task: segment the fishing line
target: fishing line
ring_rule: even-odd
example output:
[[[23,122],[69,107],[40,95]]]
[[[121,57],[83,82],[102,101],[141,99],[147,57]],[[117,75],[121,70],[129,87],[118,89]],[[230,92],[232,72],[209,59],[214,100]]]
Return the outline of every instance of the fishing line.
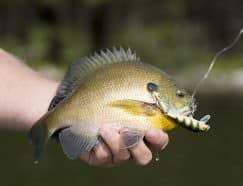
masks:
[[[210,64],[210,65],[207,71],[203,77],[198,83],[195,88],[193,92],[192,97],[196,97],[195,96],[203,82],[208,78],[208,76],[210,73],[218,58],[225,52],[231,49],[236,45],[240,38],[243,33],[243,28],[242,28],[231,44],[230,44],[221,50],[217,52],[212,61]]]

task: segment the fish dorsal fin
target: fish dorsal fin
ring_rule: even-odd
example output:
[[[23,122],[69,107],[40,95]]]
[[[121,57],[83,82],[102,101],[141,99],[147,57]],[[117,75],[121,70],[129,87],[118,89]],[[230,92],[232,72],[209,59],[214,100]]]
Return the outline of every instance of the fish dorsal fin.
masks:
[[[70,64],[66,73],[58,88],[55,96],[52,100],[48,109],[49,111],[53,108],[61,101],[66,97],[72,93],[83,78],[87,76],[89,74],[95,71],[101,67],[105,65],[124,62],[136,62],[141,61],[131,49],[125,50],[124,50],[121,46],[119,50],[114,47],[112,51],[108,49],[106,51],[102,51],[99,53],[94,53],[94,55],[87,57],[83,57],[80,59]]]

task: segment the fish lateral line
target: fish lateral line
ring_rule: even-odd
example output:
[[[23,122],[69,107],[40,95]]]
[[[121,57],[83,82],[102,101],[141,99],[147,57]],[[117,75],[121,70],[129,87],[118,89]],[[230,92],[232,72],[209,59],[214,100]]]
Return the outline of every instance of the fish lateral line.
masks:
[[[237,44],[243,33],[243,29],[242,27],[240,31],[231,43],[216,53],[208,68],[208,69],[202,78],[197,84],[194,89],[192,96],[192,97],[196,97],[195,96],[203,82],[207,79],[214,66],[217,61],[218,58],[226,52],[231,49]]]

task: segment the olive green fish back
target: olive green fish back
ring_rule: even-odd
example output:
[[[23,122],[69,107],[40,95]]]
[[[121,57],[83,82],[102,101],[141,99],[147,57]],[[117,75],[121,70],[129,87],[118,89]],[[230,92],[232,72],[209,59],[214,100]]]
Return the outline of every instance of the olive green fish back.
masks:
[[[87,57],[83,57],[77,61],[74,62],[69,65],[67,72],[65,75],[58,88],[55,96],[52,100],[48,109],[48,111],[52,109],[61,101],[66,97],[71,94],[87,75],[97,70],[97,69],[106,65],[117,63],[126,62],[139,62],[140,60],[136,55],[136,54],[132,52],[130,48],[126,51],[122,48],[121,49],[121,46],[119,50],[115,48],[111,51],[107,49],[105,52],[101,50],[100,54],[96,53],[94,55]]]

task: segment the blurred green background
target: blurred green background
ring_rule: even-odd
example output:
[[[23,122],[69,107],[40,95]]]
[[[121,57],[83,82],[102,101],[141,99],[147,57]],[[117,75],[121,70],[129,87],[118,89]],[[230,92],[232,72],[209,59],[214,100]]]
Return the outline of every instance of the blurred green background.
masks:
[[[0,47],[14,54],[24,60],[29,66],[51,78],[59,80],[62,76],[69,63],[83,56],[91,54],[102,49],[122,46],[126,48],[131,47],[143,61],[150,63],[164,70],[170,74],[183,86],[191,91],[197,82],[206,70],[214,54],[232,41],[243,25],[243,0],[230,1],[224,0],[219,1],[205,0],[163,0],[159,1],[145,0],[91,0],[61,1],[51,0],[35,1],[23,0],[19,1],[11,0],[9,1],[0,1]],[[15,134],[9,133],[0,135],[1,156],[0,185],[36,186],[65,185],[97,185],[101,186],[118,185],[142,185],[191,186],[195,185],[202,186],[221,185],[219,186],[243,185],[243,128],[241,115],[243,107],[243,63],[243,38],[236,46],[220,58],[212,73],[199,92],[198,98],[199,106],[196,118],[208,113],[212,115],[212,130],[205,134],[196,134],[180,129],[170,132],[170,143],[166,150],[160,153],[160,162],[153,161],[149,166],[143,167],[136,166],[131,163],[121,167],[109,169],[104,169],[88,167],[77,161],[66,160],[59,146],[52,141],[48,146],[45,156],[39,165],[32,165],[32,146],[28,144],[26,137],[22,134]]]
[[[191,0],[162,0],[158,1],[146,0],[93,0],[59,1],[51,0],[35,1],[23,0],[13,1],[0,1],[0,47],[6,49],[22,59],[32,67],[46,74],[52,78],[60,79],[69,63],[83,56],[92,54],[96,51],[115,46],[131,47],[145,62],[158,66],[174,76],[177,81],[191,90],[195,84],[205,71],[215,53],[230,43],[242,27],[243,10],[243,0],[237,0],[233,2],[225,0],[220,1],[202,0],[195,1]],[[243,58],[243,43],[241,40],[232,51],[228,52],[222,57],[214,70],[214,75],[210,76],[206,87],[200,91],[211,91],[211,90],[220,92],[225,86],[237,89],[242,87],[243,72],[241,63]],[[223,91],[229,91],[226,87]]]

